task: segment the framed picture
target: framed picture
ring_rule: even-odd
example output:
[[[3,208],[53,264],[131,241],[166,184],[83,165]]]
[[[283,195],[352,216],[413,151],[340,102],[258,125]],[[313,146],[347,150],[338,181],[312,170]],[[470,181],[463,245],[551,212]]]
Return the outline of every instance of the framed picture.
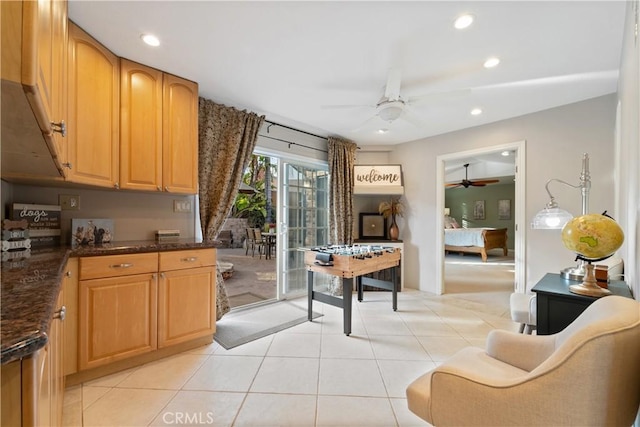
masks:
[[[498,200],[498,219],[503,220],[507,220],[511,219],[511,206],[510,199],[505,199],[501,200]]]
[[[387,240],[387,222],[383,215],[376,213],[359,213],[359,239],[370,239]]]
[[[112,219],[72,219],[72,246],[83,245],[97,245],[112,242],[114,237],[114,223]]]
[[[484,220],[485,218],[485,201],[483,200],[478,200],[474,202],[474,207],[473,216],[474,220]]]

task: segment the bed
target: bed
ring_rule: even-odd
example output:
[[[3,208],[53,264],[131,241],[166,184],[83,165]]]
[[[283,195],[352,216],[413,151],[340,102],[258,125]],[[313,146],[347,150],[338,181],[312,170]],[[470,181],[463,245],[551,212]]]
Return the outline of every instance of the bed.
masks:
[[[445,252],[449,251],[461,253],[476,253],[481,255],[483,263],[487,261],[487,251],[496,248],[502,248],[505,256],[508,256],[507,237],[507,228],[498,229],[492,228],[453,228],[451,229],[445,229]]]

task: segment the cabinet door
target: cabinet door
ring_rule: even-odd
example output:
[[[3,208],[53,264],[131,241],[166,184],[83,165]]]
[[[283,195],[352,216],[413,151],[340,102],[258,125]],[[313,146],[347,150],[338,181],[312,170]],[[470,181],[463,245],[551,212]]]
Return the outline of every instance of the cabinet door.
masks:
[[[163,72],[125,59],[121,59],[121,86],[120,158],[120,188],[153,191],[162,191],[162,94]]]
[[[215,267],[202,267],[193,269],[164,272],[160,273],[158,321],[158,347],[164,347],[215,333]]]
[[[156,274],[142,274],[130,276],[124,276],[102,279],[80,280],[80,369],[88,369],[152,351],[157,348],[157,289]]]
[[[61,170],[66,158],[66,149],[61,132],[54,132],[54,129],[60,130],[59,126],[52,126],[52,122],[60,125],[66,118],[66,80],[67,16],[67,1],[38,0],[22,2],[22,55],[20,71],[20,80],[32,111],[57,167]]]
[[[69,168],[68,181],[106,187],[118,187],[119,167],[118,150],[119,140],[119,59],[73,23],[69,23],[68,74],[68,107],[69,119],[68,128],[70,170]]]
[[[78,369],[78,341],[79,291],[78,258],[69,258],[64,271],[63,283],[64,303],[66,310],[66,317],[63,323],[63,351],[64,355],[63,364],[63,371],[65,376],[76,373]]]
[[[168,74],[164,74],[163,105],[163,189],[168,192],[190,194],[196,194],[198,178],[198,87],[196,83]]]

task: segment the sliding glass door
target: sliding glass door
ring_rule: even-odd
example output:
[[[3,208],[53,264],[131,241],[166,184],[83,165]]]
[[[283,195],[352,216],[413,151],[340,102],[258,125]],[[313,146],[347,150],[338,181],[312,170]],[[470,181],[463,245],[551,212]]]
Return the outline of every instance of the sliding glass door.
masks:
[[[327,165],[307,164],[297,163],[281,160],[279,164],[278,196],[278,239],[277,244],[278,298],[283,299],[299,296],[306,293],[306,272],[304,264],[304,253],[299,248],[328,244],[329,232],[328,226],[329,216],[329,174]]]

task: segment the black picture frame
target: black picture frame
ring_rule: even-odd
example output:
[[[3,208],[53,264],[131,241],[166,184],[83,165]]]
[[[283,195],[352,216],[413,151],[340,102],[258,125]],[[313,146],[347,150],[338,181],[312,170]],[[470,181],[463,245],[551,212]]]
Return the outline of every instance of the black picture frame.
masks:
[[[385,217],[378,213],[359,213],[359,239],[378,240],[388,240],[387,233],[387,221]]]

